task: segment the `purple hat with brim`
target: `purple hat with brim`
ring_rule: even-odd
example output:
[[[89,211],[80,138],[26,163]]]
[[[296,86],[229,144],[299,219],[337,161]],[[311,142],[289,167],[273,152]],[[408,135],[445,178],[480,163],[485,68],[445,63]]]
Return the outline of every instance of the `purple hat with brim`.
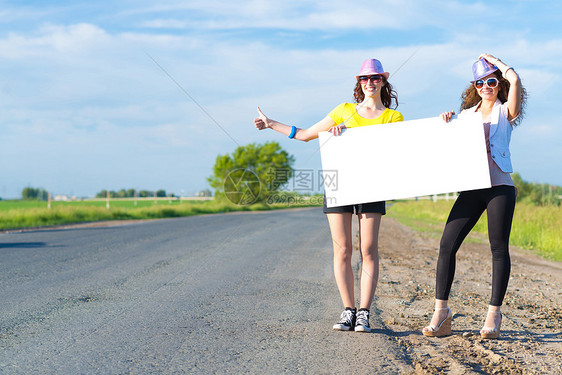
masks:
[[[481,58],[472,65],[473,76],[474,80],[470,82],[474,82],[482,78],[487,76],[492,73],[499,69],[498,68],[490,63],[485,59]]]
[[[389,74],[388,72],[385,72],[380,61],[376,59],[368,59],[363,62],[359,75],[356,76],[357,80],[361,76],[375,75],[379,74],[385,77],[386,80],[388,80]]]

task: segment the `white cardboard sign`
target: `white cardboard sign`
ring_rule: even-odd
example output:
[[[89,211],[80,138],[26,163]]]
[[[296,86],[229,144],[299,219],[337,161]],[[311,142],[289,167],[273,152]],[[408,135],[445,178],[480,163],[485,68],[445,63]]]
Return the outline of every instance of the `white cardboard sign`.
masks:
[[[420,196],[486,188],[491,186],[484,133],[480,113],[474,113],[455,118],[447,123],[439,117],[346,129],[340,136],[334,136],[327,131],[319,134],[326,202],[328,207],[386,200],[409,198]]]

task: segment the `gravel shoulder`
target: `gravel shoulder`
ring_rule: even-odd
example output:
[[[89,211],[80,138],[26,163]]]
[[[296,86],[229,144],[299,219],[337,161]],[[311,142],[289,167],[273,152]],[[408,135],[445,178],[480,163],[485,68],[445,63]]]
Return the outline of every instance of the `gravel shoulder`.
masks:
[[[427,237],[400,224],[395,219],[383,218],[380,240],[381,274],[375,303],[382,320],[395,334],[395,338],[411,358],[416,374],[436,374],[441,373],[460,374],[477,373],[500,374],[562,374],[562,263],[546,261],[526,251],[511,247],[512,265],[511,278],[504,305],[501,338],[497,340],[482,340],[478,333],[483,324],[491,290],[491,255],[486,238],[472,236],[476,241],[463,244],[457,256],[457,270],[450,299],[450,305],[453,311],[453,335],[445,338],[428,338],[420,334],[421,329],[428,324],[432,314],[435,281],[434,275],[438,252],[439,238]]]

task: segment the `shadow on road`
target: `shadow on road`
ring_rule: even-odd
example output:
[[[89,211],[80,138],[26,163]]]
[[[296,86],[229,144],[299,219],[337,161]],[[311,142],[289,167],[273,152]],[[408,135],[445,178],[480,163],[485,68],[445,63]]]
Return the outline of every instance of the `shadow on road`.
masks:
[[[47,246],[48,245],[44,242],[19,242],[15,243],[0,243],[0,248],[38,248]]]

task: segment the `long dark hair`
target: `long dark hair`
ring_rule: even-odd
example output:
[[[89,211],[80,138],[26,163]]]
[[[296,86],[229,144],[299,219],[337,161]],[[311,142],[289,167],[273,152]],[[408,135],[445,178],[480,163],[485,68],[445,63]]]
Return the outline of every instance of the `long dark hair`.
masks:
[[[470,86],[465,89],[461,96],[461,110],[467,109],[473,107],[479,103],[482,99],[478,93],[474,85],[471,82]],[[499,70],[498,70],[493,73],[499,82],[499,87],[498,98],[503,105],[507,100],[510,87],[509,80],[505,79]],[[513,123],[513,127],[519,125],[524,116],[525,109],[526,107],[527,93],[526,89],[522,86],[521,93],[521,107],[518,116]]]
[[[389,82],[383,76],[383,80],[384,84],[381,90],[381,101],[385,107],[390,108],[393,100],[395,103],[394,109],[398,108],[398,101],[397,92],[393,88]],[[357,81],[354,91],[354,99],[356,103],[360,103],[364,100],[365,96],[361,87],[361,82]]]

